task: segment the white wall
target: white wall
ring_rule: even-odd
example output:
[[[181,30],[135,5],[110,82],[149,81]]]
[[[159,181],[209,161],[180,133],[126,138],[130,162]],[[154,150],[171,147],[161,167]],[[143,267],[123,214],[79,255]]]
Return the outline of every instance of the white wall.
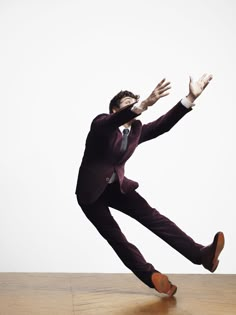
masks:
[[[186,116],[167,134],[141,146],[127,164],[127,176],[140,182],[139,192],[158,210],[173,220],[198,242],[209,245],[218,229],[225,232],[226,244],[217,273],[236,273],[235,253],[236,243],[235,229],[236,211],[235,194],[235,128],[235,27],[236,1],[194,0],[138,0],[100,1],[44,0],[33,1],[27,0],[0,0],[0,125],[1,129],[0,224],[0,271],[85,272],[128,272],[108,244],[103,240],[79,208],[74,194],[78,169],[83,152],[85,139],[90,123],[94,116],[102,112],[107,112],[109,100],[122,89],[129,89],[146,97],[164,76],[172,82],[171,94],[142,116],[142,122],[153,120],[169,109],[188,92],[188,74],[197,78],[205,72],[212,73],[215,78],[204,93],[197,101],[194,110]],[[148,261],[161,271],[171,273],[206,273],[202,267],[193,265],[150,232],[123,214],[112,212],[129,240],[138,246]]]

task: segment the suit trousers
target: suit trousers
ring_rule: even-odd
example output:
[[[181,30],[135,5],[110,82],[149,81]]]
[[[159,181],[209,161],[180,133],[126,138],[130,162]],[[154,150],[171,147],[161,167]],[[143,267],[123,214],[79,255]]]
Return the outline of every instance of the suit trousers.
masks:
[[[188,259],[193,263],[197,264],[201,264],[201,255],[200,250],[204,246],[194,242],[194,240],[186,234],[174,223],[154,208],[152,208],[142,196],[135,190],[127,194],[123,194],[120,190],[119,182],[109,184],[101,196],[92,204],[82,204],[77,196],[78,203],[87,217],[100,233],[112,247],[124,264],[128,268],[142,281],[148,286],[152,288],[154,287],[151,280],[151,275],[157,271],[152,264],[148,263],[142,255],[136,246],[132,244],[128,241],[110,212],[109,207],[116,209],[135,219],[155,234]]]

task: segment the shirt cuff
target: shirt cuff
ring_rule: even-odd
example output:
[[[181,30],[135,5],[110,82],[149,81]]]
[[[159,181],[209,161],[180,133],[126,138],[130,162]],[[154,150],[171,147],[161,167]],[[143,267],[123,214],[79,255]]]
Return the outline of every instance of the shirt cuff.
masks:
[[[134,104],[132,108],[131,107],[131,111],[135,112],[136,114],[140,114],[144,111],[148,109],[146,108],[139,107],[142,105],[140,104]]]
[[[181,101],[182,105],[186,107],[186,108],[190,108],[196,105],[197,104],[191,103],[185,96]]]

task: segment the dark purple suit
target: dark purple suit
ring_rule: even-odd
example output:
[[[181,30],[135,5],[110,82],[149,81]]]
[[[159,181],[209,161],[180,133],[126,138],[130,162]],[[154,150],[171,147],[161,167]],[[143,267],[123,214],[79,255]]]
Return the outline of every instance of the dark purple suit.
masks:
[[[151,264],[147,263],[139,251],[133,244],[129,243],[121,231],[118,225],[112,216],[108,207],[114,208],[134,218],[194,263],[201,264],[200,250],[203,246],[196,243],[167,218],[159,213],[156,209],[151,207],[135,190],[138,186],[138,183],[124,177],[124,165],[139,144],[154,138],[168,131],[186,114],[193,109],[188,109],[179,102],[173,108],[156,120],[150,123],[144,125],[138,120],[133,120],[128,140],[128,146],[125,152],[121,153],[120,151],[122,135],[118,127],[133,119],[138,116],[131,109],[133,105],[130,105],[115,113],[111,114],[102,114],[96,117],[91,124],[91,128],[87,137],[85,151],[79,172],[76,190],[77,200],[88,219],[92,222],[99,232],[109,243],[126,266],[140,279],[149,286],[153,287],[151,280],[151,275],[155,270]],[[112,184],[108,183],[115,170],[118,179]]]

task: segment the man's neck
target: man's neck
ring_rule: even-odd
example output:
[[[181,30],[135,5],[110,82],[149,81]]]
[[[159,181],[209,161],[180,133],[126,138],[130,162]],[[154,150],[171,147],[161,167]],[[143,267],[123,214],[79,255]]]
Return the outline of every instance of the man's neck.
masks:
[[[122,126],[125,128],[130,128],[131,124],[129,123],[127,123]]]
[[[133,118],[132,120],[131,120],[123,125],[125,128],[130,128],[134,120]]]

